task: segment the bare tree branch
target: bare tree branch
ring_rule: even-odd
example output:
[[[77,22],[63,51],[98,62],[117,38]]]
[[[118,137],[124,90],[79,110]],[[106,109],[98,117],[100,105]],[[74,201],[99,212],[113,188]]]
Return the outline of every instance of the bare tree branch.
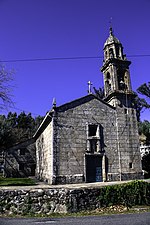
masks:
[[[0,64],[0,109],[6,109],[8,106],[13,105],[12,96],[11,94],[13,86],[12,84],[14,71],[12,70],[7,70],[5,66],[6,65]]]

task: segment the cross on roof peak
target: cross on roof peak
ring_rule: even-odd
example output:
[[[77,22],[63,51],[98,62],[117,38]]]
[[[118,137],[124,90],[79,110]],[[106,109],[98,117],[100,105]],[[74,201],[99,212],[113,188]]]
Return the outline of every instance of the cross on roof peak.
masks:
[[[92,85],[92,82],[90,81],[88,81],[88,94],[91,94],[92,93],[91,89]]]

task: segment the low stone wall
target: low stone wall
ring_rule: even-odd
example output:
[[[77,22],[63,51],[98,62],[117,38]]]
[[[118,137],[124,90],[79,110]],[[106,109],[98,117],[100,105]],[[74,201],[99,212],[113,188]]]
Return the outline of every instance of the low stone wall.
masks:
[[[5,213],[9,215],[14,214],[18,214],[22,215],[29,214],[44,214],[49,215],[53,213],[59,213],[78,212],[78,211],[95,209],[100,206],[99,205],[98,197],[100,193],[100,188],[97,188],[93,189],[71,189],[73,190],[67,189],[40,189],[22,190],[24,189],[16,190],[0,190],[0,212],[1,214]]]
[[[6,189],[6,187],[0,189],[0,214],[6,213],[6,215],[17,214],[23,215],[32,214],[36,215],[38,214],[49,215],[53,213],[69,213],[97,209],[102,207],[106,207],[114,205],[122,205],[128,207],[139,205],[150,205],[150,181],[147,180],[146,182],[138,180],[136,181],[124,181],[115,183],[103,184],[105,186],[92,186],[97,184],[96,183],[91,186],[85,186],[83,187],[76,185],[57,187],[56,186],[51,188],[46,186],[45,188],[35,187],[34,189],[30,187],[22,187],[10,188],[10,190]]]

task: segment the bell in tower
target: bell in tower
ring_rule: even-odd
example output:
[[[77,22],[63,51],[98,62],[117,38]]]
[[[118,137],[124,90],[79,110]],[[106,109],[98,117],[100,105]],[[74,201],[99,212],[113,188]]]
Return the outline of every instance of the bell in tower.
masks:
[[[115,107],[118,101],[117,100],[121,101],[121,105],[123,102],[123,100],[125,93],[126,95],[133,94],[131,86],[130,75],[129,66],[131,62],[127,60],[125,55],[123,53],[123,47],[120,41],[114,36],[113,32],[112,27],[110,27],[109,36],[104,45],[104,56],[103,67],[102,65],[101,70],[103,73],[104,78],[104,82],[105,100]]]

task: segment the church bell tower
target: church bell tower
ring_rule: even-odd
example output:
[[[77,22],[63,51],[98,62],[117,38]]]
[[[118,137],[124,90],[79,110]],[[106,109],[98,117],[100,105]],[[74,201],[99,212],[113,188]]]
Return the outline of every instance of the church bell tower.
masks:
[[[104,58],[103,65],[101,68],[104,78],[104,83],[105,101],[109,104],[115,107],[115,114],[116,122],[114,127],[114,131],[116,131],[116,142],[117,144],[115,148],[117,153],[116,160],[118,160],[118,168],[114,173],[118,172],[118,180],[140,179],[144,176],[142,174],[141,159],[139,145],[139,140],[138,127],[135,107],[134,106],[134,100],[133,102],[135,96],[132,90],[131,84],[129,67],[131,63],[126,57],[123,52],[123,47],[121,43],[114,35],[113,31],[111,26],[109,36],[106,41],[104,45]]]
[[[104,78],[104,82],[105,100],[106,101],[111,105],[115,107],[118,105],[121,106],[127,107],[131,107],[132,103],[132,99],[134,95],[132,91],[130,76],[129,65],[132,63],[126,59],[126,55],[124,55],[123,51],[123,47],[120,41],[115,37],[113,32],[112,27],[110,27],[109,36],[104,45],[104,57],[103,66],[101,67],[101,71],[103,74]],[[128,103],[126,100],[128,97]]]

